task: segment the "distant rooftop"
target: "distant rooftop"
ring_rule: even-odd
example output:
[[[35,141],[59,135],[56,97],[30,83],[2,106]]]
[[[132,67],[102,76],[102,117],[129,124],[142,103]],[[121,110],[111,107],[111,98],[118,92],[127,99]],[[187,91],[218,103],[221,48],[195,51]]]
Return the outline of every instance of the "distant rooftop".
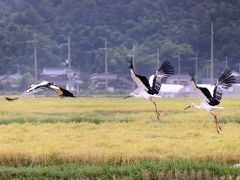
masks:
[[[6,79],[11,80],[9,79],[16,80],[22,77],[20,74],[12,74],[10,75],[0,75],[0,80],[5,80]]]
[[[103,73],[96,73],[92,74],[90,78],[93,79],[105,79],[106,76],[107,78],[108,79],[115,79],[119,76],[116,74],[108,74],[107,76]]]
[[[234,71],[231,73],[235,76],[240,76],[240,73],[239,73],[235,71]]]
[[[169,79],[179,79],[177,78],[184,79],[191,79],[191,76],[190,75],[182,74],[180,76],[176,75],[173,75],[168,78]]]
[[[68,72],[66,68],[43,68],[42,72],[40,73],[43,75],[67,75],[67,71]]]

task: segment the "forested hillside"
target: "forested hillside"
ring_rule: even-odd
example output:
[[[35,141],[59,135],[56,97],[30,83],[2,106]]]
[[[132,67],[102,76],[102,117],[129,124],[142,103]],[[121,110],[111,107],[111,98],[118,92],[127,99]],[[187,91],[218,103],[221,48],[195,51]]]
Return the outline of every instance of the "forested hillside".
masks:
[[[108,0],[43,0],[39,1],[33,0],[0,0],[0,7],[0,74],[10,73],[14,73],[19,69],[21,73],[29,72],[33,73],[33,44],[28,41],[33,40],[34,31],[36,33],[38,56],[38,71],[40,72],[43,67],[62,67],[64,61],[67,57],[67,47],[58,48],[59,44],[67,42],[67,37],[71,36],[71,56],[73,68],[80,70],[82,74],[87,74],[104,71],[104,52],[98,49],[104,47],[104,40],[108,42],[108,49],[109,71],[115,73],[123,74],[128,72],[126,60],[131,51],[133,44],[135,47],[135,55],[137,70],[143,73],[154,70],[156,66],[156,58],[157,48],[160,48],[160,60],[169,60],[177,68],[177,59],[176,57],[178,48],[181,56],[181,70],[184,74],[194,68],[194,61],[190,59],[195,56],[196,50],[200,58],[199,66],[201,74],[205,76],[210,56],[210,47],[211,21],[214,25],[214,45],[215,75],[219,74],[225,66],[224,62],[227,55],[229,67],[238,71],[237,63],[240,63],[240,17],[240,0],[128,0],[122,0],[118,1]]]

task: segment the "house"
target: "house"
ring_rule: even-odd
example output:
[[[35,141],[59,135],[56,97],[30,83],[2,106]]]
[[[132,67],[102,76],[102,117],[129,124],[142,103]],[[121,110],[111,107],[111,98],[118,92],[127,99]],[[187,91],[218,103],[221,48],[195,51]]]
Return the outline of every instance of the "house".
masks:
[[[199,83],[206,84],[211,84],[211,78],[201,78],[197,84],[201,84]],[[217,78],[213,78],[212,81],[214,84],[218,79]]]
[[[233,91],[232,96],[238,96],[239,98],[240,94],[240,84],[238,83],[239,84],[234,84],[232,87],[232,93]]]
[[[238,73],[235,71],[234,71],[231,73],[235,76],[236,82],[236,83],[240,84],[240,73]]]
[[[126,77],[120,76],[116,74],[109,74],[107,75],[103,74],[95,73],[90,76],[90,89],[95,90],[105,90],[106,86],[106,81],[107,83],[107,87],[109,92],[110,90],[112,92],[118,90],[120,91],[125,90],[129,90],[134,88],[135,87],[134,82],[127,79]]]
[[[21,78],[22,76],[19,74],[13,74],[9,75],[0,75],[0,83],[10,83],[15,81]]]
[[[60,84],[64,82],[65,85],[65,81],[69,80],[68,76],[69,72],[67,69],[63,68],[43,68],[42,72],[40,74],[40,78],[47,81],[53,82],[57,84]]]
[[[14,89],[18,88],[17,80],[21,79],[22,75],[21,75],[17,73],[17,74],[4,75],[0,75],[0,84],[1,90],[11,88],[9,89]]]
[[[169,77],[166,82],[169,84],[175,84],[188,85],[190,80],[191,80],[191,76],[189,75],[179,75],[181,76],[175,75],[173,75]]]
[[[188,87],[186,86],[185,86],[178,84],[162,84],[161,88],[160,93],[161,96],[167,98],[172,98],[182,96],[186,96],[189,92],[190,91]]]
[[[80,73],[71,69],[65,68],[43,68],[42,73],[41,71],[40,76],[41,80],[45,80],[51,82],[52,82],[67,89],[67,90],[74,91],[79,91],[79,84],[81,83],[80,78]]]

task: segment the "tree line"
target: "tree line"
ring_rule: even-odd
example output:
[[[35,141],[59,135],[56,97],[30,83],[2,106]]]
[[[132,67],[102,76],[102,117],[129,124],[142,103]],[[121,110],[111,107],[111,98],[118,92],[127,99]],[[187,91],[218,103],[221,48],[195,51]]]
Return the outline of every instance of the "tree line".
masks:
[[[209,65],[210,53],[210,49],[211,21],[214,25],[214,48],[215,76],[219,74],[225,67],[227,58],[229,68],[238,71],[238,66],[240,54],[240,21],[239,17],[240,11],[240,0],[186,0],[182,1],[170,0],[123,0],[119,1],[101,0],[71,0],[67,1],[63,0],[43,0],[39,1],[31,0],[0,0],[0,6],[1,10],[0,15],[0,74],[13,73],[19,71],[23,73],[29,72],[34,74],[33,48],[33,44],[28,42],[33,41],[33,34],[36,33],[36,40],[38,56],[38,71],[40,72],[43,67],[63,67],[64,63],[67,58],[67,47],[63,47],[59,48],[59,45],[67,42],[67,37],[71,37],[71,53],[72,67],[79,71],[86,76],[94,72],[104,72],[104,52],[99,49],[104,47],[104,42],[108,41],[108,55],[109,71],[113,73],[123,74],[128,73],[127,64],[126,60],[128,55],[132,53],[132,48],[134,44],[134,55],[136,62],[137,70],[142,73],[154,72],[156,68],[157,51],[159,47],[159,53],[160,61],[168,60],[177,68],[177,60],[176,56],[178,52],[181,58],[181,72],[186,73],[195,68],[193,58],[197,51],[199,58],[199,74],[206,77],[206,72]]]

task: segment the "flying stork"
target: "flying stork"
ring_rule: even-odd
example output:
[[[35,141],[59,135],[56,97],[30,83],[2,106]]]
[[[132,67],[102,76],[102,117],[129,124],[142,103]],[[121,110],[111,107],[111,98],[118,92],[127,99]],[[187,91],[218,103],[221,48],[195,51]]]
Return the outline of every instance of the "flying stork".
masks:
[[[54,84],[47,81],[42,81],[41,83],[37,84],[38,85],[33,84],[26,90],[25,91],[20,97],[22,97],[34,94],[40,91],[46,90],[49,89],[55,91],[55,93],[56,93],[58,97],[62,98],[67,97],[75,97],[72,93],[67,90],[60,87]],[[5,100],[9,101],[13,101],[18,99],[20,98],[13,98],[5,97]]]
[[[195,107],[198,109],[207,111],[211,113],[214,118],[216,124],[216,128],[218,133],[219,134],[222,129],[218,121],[217,115],[214,112],[215,109],[223,109],[223,107],[219,107],[216,105],[219,105],[222,97],[223,89],[226,89],[232,86],[233,83],[235,83],[235,79],[230,70],[226,69],[215,84],[214,85],[212,89],[210,89],[203,87],[199,87],[196,83],[193,76],[192,75],[191,83],[194,89],[198,94],[199,98],[201,104],[198,107],[197,105],[193,103],[185,108],[185,110],[191,107]]]
[[[133,66],[133,62],[132,57],[129,62],[130,63],[129,67],[132,79],[136,83],[137,87],[137,89],[136,89],[127,96],[123,98],[125,99],[131,97],[142,98],[150,101],[154,104],[155,108],[155,112],[158,120],[160,116],[160,112],[159,112],[156,104],[153,100],[154,98],[158,98],[162,96],[158,95],[159,92],[161,88],[161,85],[166,78],[173,74],[174,74],[174,70],[170,63],[167,61],[165,61],[162,65],[155,73],[155,74],[150,76],[149,80],[144,76],[143,76],[136,74],[136,73]]]

